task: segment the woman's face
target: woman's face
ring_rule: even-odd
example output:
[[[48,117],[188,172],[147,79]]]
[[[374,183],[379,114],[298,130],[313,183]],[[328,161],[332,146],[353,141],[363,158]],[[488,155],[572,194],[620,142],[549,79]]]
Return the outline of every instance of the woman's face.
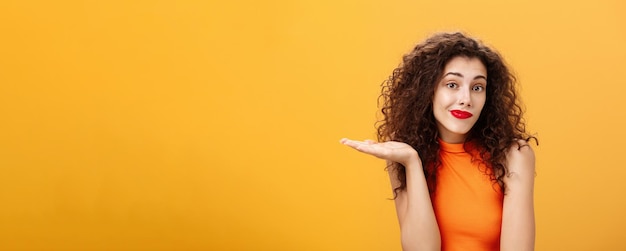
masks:
[[[440,137],[444,142],[451,143],[462,143],[470,130],[478,119],[485,103],[486,98],[487,78],[487,72],[485,67],[481,61],[477,58],[472,58],[461,56],[457,56],[448,61],[444,68],[442,80],[435,87],[433,102],[433,111],[437,124]]]

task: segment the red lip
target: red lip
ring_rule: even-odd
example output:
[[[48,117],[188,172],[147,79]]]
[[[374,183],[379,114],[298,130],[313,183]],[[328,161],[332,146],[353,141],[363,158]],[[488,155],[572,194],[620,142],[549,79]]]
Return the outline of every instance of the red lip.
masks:
[[[473,116],[473,114],[469,112],[458,110],[452,110],[450,111],[453,116],[459,119],[465,119],[469,118]]]

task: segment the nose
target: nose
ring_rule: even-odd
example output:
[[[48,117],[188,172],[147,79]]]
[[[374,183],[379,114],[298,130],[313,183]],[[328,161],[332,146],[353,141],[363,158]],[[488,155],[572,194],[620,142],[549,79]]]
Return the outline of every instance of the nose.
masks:
[[[463,89],[459,90],[459,95],[458,100],[459,98],[459,103],[461,106],[465,106],[470,107],[471,105],[471,100],[470,89],[468,88],[461,88]]]

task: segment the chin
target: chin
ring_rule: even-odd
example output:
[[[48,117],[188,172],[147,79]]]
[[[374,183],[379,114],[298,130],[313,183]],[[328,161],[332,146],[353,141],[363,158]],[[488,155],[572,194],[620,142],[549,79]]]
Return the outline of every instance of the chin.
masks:
[[[460,128],[456,130],[449,130],[450,132],[451,133],[455,135],[462,136],[468,136],[466,135],[470,132],[471,128],[468,129],[464,128]]]

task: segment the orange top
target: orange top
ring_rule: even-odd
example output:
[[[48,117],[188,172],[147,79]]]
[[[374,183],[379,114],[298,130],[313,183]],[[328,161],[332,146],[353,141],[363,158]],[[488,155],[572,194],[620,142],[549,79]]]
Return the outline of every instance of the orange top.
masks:
[[[463,149],[463,144],[448,144],[439,139],[440,147],[440,157],[442,164],[438,169],[436,190],[433,196],[433,206],[441,235],[442,251],[448,251],[499,250],[503,203],[503,195],[500,190],[500,186],[493,183],[485,172],[486,168],[472,145],[468,144],[468,151],[476,154],[475,159],[472,163],[472,155]]]

